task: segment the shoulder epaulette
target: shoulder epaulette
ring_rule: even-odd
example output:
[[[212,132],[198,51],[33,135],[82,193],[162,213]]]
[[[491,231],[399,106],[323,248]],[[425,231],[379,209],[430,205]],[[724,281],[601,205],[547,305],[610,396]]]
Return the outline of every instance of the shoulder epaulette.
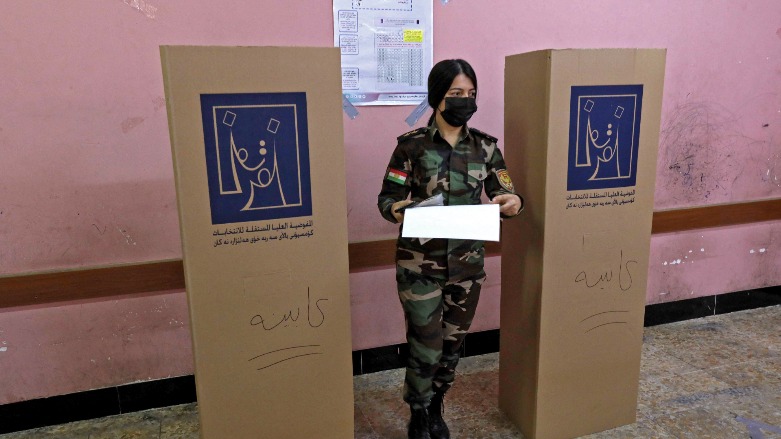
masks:
[[[474,134],[476,134],[484,137],[495,143],[498,142],[498,138],[497,138],[479,130],[475,128],[470,127],[469,130]]]
[[[428,127],[421,127],[414,130],[408,132],[402,135],[397,138],[398,142],[401,142],[411,138],[417,136],[424,134],[428,131]]]

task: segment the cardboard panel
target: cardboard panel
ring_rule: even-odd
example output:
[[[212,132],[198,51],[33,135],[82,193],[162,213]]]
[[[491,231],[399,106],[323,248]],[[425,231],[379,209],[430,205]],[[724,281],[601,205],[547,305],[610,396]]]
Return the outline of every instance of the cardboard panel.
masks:
[[[502,289],[500,373],[500,406],[517,423],[528,438],[571,438],[635,422],[655,174],[664,69],[665,50],[545,50],[506,58],[505,155],[509,169],[520,176],[519,190],[527,197],[527,207],[520,221],[505,221],[503,228]]]
[[[179,208],[186,283],[193,339],[202,438],[313,437],[352,437],[353,418],[345,179],[341,109],[340,56],[337,48],[283,48],[162,46],[161,51]]]

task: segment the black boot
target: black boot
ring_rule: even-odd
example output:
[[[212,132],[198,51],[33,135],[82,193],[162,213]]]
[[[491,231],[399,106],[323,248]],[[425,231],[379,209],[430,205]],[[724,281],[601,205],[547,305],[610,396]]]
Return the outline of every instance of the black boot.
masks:
[[[449,430],[442,416],[444,412],[444,405],[443,401],[444,397],[444,393],[440,392],[436,392],[432,399],[428,408],[429,422],[428,421],[430,435],[431,439],[449,439],[450,437]]]
[[[408,427],[408,439],[431,439],[429,432],[429,423],[427,411],[425,408],[417,409],[411,408],[411,418]]]

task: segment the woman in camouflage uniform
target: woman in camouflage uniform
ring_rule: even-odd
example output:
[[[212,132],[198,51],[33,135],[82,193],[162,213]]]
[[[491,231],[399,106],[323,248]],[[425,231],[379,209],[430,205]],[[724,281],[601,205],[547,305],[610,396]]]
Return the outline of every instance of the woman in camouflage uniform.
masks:
[[[454,239],[435,239],[403,238],[399,234],[396,257],[398,292],[405,316],[409,353],[404,389],[404,399],[411,407],[409,438],[449,438],[449,432],[442,418],[442,403],[444,395],[453,382],[460,348],[474,316],[482,283],[486,277],[483,268],[484,250],[482,241]],[[465,125],[476,109],[477,80],[473,69],[465,60],[442,60],[432,68],[428,80],[428,102],[434,110],[428,125],[400,136],[390,161],[378,200],[378,207],[383,217],[394,223],[403,223],[403,207],[441,193],[446,205],[480,205],[483,189],[493,204],[499,204],[502,217],[517,216],[523,205],[522,198],[516,194],[494,137]]]

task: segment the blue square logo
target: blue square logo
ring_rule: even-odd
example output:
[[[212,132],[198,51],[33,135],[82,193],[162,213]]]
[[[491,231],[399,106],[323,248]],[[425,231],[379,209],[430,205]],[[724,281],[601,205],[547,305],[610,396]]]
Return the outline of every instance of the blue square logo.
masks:
[[[614,86],[573,86],[571,90],[569,151],[567,186],[567,191],[624,187],[635,186],[636,180],[643,89],[643,85],[616,85]]]
[[[212,223],[220,224],[308,216],[312,215],[306,100],[306,93],[208,94],[201,94],[201,106]]]

